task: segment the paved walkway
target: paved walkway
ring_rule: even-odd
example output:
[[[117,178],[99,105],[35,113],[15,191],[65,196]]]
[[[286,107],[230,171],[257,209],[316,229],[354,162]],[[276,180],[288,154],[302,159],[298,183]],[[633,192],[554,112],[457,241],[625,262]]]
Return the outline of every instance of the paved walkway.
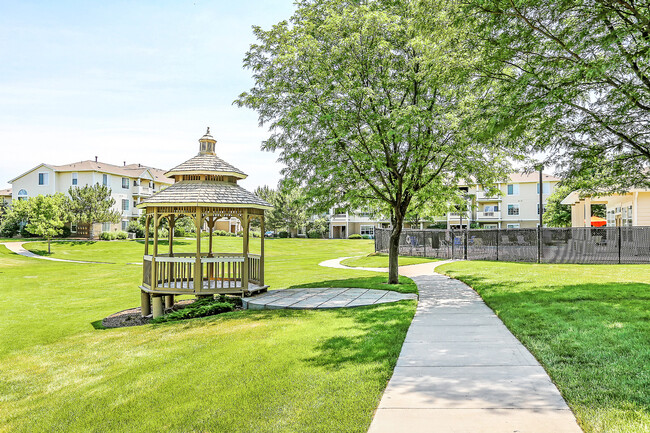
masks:
[[[3,242],[5,243],[0,243],[0,245],[4,245],[8,249],[13,252],[22,256],[39,259],[53,261],[74,263],[95,264],[101,263],[104,264],[108,264],[105,262],[99,262],[81,261],[61,259],[42,256],[34,253],[24,248],[22,245],[29,242]]]
[[[252,297],[242,298],[244,308],[251,309],[320,309],[353,307],[394,302],[407,299],[417,299],[417,294],[404,294],[392,291],[356,288],[300,288],[296,289],[275,290]]]
[[[423,432],[486,433],[577,433],[581,432],[572,413],[541,365],[510,332],[474,291],[462,282],[434,273],[433,269],[446,261],[399,268],[401,274],[411,277],[418,284],[420,298],[415,316],[408,332],[392,377],[385,391],[370,427],[369,433]]]

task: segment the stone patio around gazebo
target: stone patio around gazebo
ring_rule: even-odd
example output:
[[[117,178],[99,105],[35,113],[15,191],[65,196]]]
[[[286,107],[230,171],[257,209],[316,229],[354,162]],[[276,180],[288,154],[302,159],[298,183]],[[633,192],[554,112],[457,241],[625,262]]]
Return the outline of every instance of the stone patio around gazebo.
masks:
[[[146,233],[141,292],[141,310],[143,317],[152,313],[154,318],[164,314],[164,309],[173,307],[175,295],[191,294],[199,297],[220,294],[237,294],[243,296],[266,290],[268,286],[264,285],[264,211],[272,208],[269,204],[238,185],[237,181],[248,176],[215,155],[216,142],[208,132],[200,139],[200,151],[198,155],[167,172],[166,176],[175,178],[175,183],[142,202],[138,207],[146,210]],[[243,228],[243,240],[242,253],[225,253],[213,251],[213,232],[218,219],[238,217]],[[191,218],[196,228],[196,253],[174,253],[173,236],[175,222],[182,216]],[[254,219],[260,219],[261,235],[260,254],[249,254],[250,221]],[[167,252],[160,253],[158,231],[163,219],[167,219],[169,228],[169,244]],[[200,233],[206,226],[210,236],[204,242]],[[153,245],[150,249],[149,227],[153,227]]]

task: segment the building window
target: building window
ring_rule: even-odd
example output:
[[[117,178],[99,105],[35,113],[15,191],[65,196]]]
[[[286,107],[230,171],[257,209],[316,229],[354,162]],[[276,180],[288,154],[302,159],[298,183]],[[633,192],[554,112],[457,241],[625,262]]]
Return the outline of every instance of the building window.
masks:
[[[128,220],[123,220],[122,223],[122,231],[126,231],[127,229],[128,224]]]
[[[108,176],[107,174],[103,174],[102,177],[102,185],[104,186],[108,186]]]
[[[497,224],[485,224],[484,223],[483,228],[488,229],[495,229],[497,228]]]
[[[550,194],[550,183],[543,183],[543,194]],[[540,192],[539,183],[538,184],[537,182],[536,187],[537,195]]]
[[[78,185],[78,173],[74,172],[72,174],[72,180],[71,184],[74,185]]]
[[[628,221],[627,225],[630,226],[634,225],[633,224],[633,206],[629,206],[628,209]]]
[[[516,229],[520,228],[520,224],[518,223],[515,223],[511,224],[507,224],[507,228],[510,229]]]
[[[134,180],[133,182],[133,186],[135,187],[139,186],[139,184],[137,180]]]
[[[366,235],[372,237],[374,237],[374,226],[372,225],[361,225],[360,228],[360,233],[362,236]]]
[[[129,209],[130,200],[126,199],[123,199],[122,202],[122,210],[124,211],[128,211]]]
[[[49,177],[49,173],[38,173],[38,185],[40,186],[44,186],[48,185]]]
[[[17,200],[27,200],[28,198],[28,194],[26,190],[22,189],[18,192],[17,198],[19,199]]]
[[[128,178],[122,178],[122,188],[124,189],[128,189],[130,185],[130,182]]]
[[[76,224],[72,224],[70,228],[71,233],[77,233],[77,226]]]
[[[519,195],[519,184],[508,184],[507,187],[507,195]]]
[[[518,216],[519,214],[519,204],[508,204],[508,208],[507,206],[509,216]]]
[[[102,223],[102,232],[109,232],[110,230],[110,223]]]

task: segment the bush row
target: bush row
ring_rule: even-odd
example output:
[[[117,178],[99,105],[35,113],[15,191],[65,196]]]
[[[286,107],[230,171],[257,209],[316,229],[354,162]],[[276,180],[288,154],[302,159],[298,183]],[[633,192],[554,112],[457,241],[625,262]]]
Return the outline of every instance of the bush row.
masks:
[[[199,299],[186,307],[155,319],[153,319],[152,323],[158,323],[182,320],[193,318],[204,317],[227,312],[233,311],[237,305],[241,305],[241,300],[237,298],[229,298],[221,294],[217,299],[208,298],[206,299]]]
[[[115,232],[102,232],[98,237],[102,240],[123,240],[127,239],[128,236],[126,232],[122,231],[117,231]]]

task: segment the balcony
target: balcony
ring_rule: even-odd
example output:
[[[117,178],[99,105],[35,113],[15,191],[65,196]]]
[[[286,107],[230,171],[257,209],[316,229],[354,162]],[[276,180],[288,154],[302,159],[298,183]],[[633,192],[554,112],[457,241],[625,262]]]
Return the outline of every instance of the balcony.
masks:
[[[460,220],[461,216],[464,220],[468,220],[469,218],[469,212],[449,212],[447,215],[447,219],[450,220]]]
[[[138,186],[134,186],[132,190],[133,195],[136,196],[143,196],[147,197],[152,195],[153,193],[153,189],[148,186],[144,186],[140,185]]]
[[[487,195],[485,191],[478,191],[476,194],[476,200],[480,202],[485,202],[500,201],[503,199],[499,196],[494,196],[492,197]]]
[[[477,219],[480,220],[497,220],[501,219],[501,212],[499,211],[487,211],[483,212],[477,212]]]

